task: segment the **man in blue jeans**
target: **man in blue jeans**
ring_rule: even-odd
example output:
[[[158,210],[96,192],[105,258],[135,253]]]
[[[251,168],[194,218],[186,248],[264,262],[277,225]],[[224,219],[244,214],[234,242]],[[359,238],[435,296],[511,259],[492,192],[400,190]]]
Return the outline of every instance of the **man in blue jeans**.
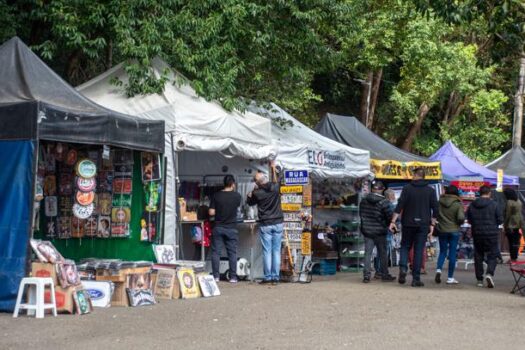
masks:
[[[420,279],[421,266],[423,255],[423,249],[427,239],[428,234],[433,232],[439,208],[435,190],[429,186],[425,179],[425,173],[423,168],[415,168],[413,175],[413,181],[404,187],[400,197],[391,222],[389,227],[392,232],[396,230],[395,224],[400,214],[401,215],[402,231],[400,258],[400,269],[398,281],[401,285],[405,283],[408,269],[408,255],[412,246],[414,246],[413,278],[412,287],[423,287],[424,283]]]
[[[230,282],[235,284],[238,280],[237,275],[237,246],[239,241],[237,226],[237,212],[241,202],[241,195],[235,191],[235,178],[231,175],[224,176],[224,189],[214,194],[210,204],[209,215],[215,218],[215,224],[212,233],[211,241],[212,261],[212,269],[215,280],[219,281],[220,256],[223,244],[224,244],[228,255],[230,276]]]
[[[281,244],[283,232],[283,214],[281,206],[280,191],[280,187],[279,182],[275,183],[269,182],[268,178],[263,172],[258,172],[254,178],[256,185],[255,189],[249,193],[247,201],[248,205],[258,205],[259,229],[263,252],[263,263],[264,279],[260,284],[278,284],[279,278],[281,259]]]

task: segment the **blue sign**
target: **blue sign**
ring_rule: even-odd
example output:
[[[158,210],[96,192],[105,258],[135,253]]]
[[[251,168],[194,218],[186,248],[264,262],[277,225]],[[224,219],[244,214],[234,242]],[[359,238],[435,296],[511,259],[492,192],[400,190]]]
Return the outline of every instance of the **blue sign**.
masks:
[[[288,185],[304,185],[308,184],[309,180],[308,171],[306,170],[295,170],[293,171],[285,171],[284,176],[285,174],[285,184]]]
[[[87,291],[89,294],[91,299],[94,300],[102,299],[104,296],[105,295],[103,291],[96,289],[87,289]]]

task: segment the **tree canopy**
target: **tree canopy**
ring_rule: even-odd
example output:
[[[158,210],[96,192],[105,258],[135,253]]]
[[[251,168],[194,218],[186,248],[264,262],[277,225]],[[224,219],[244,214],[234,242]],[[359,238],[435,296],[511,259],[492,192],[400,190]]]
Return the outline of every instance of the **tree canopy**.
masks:
[[[205,98],[218,100],[228,109],[243,108],[245,101],[275,102],[309,125],[314,125],[325,112],[359,116],[367,126],[388,140],[412,152],[428,155],[450,138],[470,156],[481,161],[490,161],[510,145],[513,113],[520,61],[523,51],[525,27],[525,4],[519,0],[456,1],[440,0],[219,0],[188,1],[183,0],[0,0],[0,43],[17,34],[56,71],[72,84],[77,85],[124,61],[130,78],[129,83],[115,82],[129,95],[155,93],[163,88],[167,77],[156,78],[148,65],[157,54],[188,77],[196,91]]]

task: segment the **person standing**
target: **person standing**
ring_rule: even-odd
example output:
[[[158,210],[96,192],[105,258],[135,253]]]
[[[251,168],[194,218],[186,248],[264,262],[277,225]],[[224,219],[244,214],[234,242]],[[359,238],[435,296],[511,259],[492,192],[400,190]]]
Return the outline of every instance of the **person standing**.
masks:
[[[504,219],[504,225],[505,233],[509,243],[509,249],[511,262],[515,262],[518,258],[519,249],[521,237],[520,231],[523,227],[522,208],[522,203],[518,200],[518,196],[516,191],[512,189],[505,189],[504,193],[506,200]]]
[[[372,185],[372,193],[368,194],[361,202],[359,206],[359,210],[361,222],[361,232],[365,238],[365,260],[363,278],[363,283],[369,283],[371,278],[371,271],[372,255],[374,247],[376,247],[380,262],[380,272],[381,280],[385,282],[391,282],[395,280],[395,277],[391,276],[388,271],[388,265],[387,242],[388,227],[393,215],[393,210],[389,201],[382,195],[385,188],[382,182],[378,181],[374,181]]]
[[[467,211],[467,218],[472,228],[472,232],[474,243],[474,257],[475,271],[478,287],[483,287],[484,268],[483,264],[485,259],[485,254],[487,257],[487,268],[485,276],[485,280],[488,288],[494,288],[494,283],[493,279],[500,251],[499,246],[499,227],[503,222],[502,214],[497,205],[491,198],[491,188],[483,185],[480,189],[480,197],[471,203]]]
[[[423,250],[427,239],[427,235],[432,233],[438,212],[438,203],[435,190],[425,181],[425,173],[423,168],[416,168],[413,173],[413,181],[404,187],[400,197],[392,219],[390,225],[392,232],[395,228],[397,219],[401,214],[402,232],[400,259],[400,269],[398,281],[401,284],[406,283],[406,277],[408,269],[408,258],[409,250],[414,246],[413,280],[411,285],[414,287],[423,287],[424,283],[420,279],[421,266]]]
[[[460,283],[454,277],[454,273],[456,264],[457,252],[457,248],[460,236],[460,226],[464,223],[465,217],[462,203],[459,194],[458,187],[451,185],[446,188],[445,193],[439,200],[439,205],[438,224],[434,233],[438,236],[440,249],[435,278],[435,283],[441,283],[441,278],[442,270],[447,254],[449,259],[448,270],[448,275],[447,284],[456,284]]]
[[[225,246],[229,261],[230,283],[238,283],[237,272],[237,248],[239,240],[237,226],[237,213],[241,203],[241,195],[236,190],[235,178],[231,175],[224,176],[224,189],[214,194],[210,204],[209,215],[215,217],[215,225],[212,232],[212,242],[211,246],[212,254],[212,270],[215,280],[218,281],[220,277],[220,256],[223,244]]]
[[[266,284],[270,283],[274,285],[278,284],[280,271],[281,257],[281,244],[283,232],[283,224],[284,218],[281,206],[280,187],[279,183],[271,183],[263,172],[257,172],[254,179],[256,185],[253,191],[248,194],[247,202],[249,206],[258,205],[259,230],[263,253],[263,264],[264,278],[261,284]]]

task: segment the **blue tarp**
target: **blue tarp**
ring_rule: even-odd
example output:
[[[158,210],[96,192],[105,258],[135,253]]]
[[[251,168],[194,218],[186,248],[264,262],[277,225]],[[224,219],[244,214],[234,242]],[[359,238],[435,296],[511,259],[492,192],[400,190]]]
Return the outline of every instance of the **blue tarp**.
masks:
[[[0,141],[0,162],[1,166],[0,177],[0,311],[13,311],[20,281],[25,275],[31,217],[31,210],[33,203],[33,162],[35,146],[34,141]]]

